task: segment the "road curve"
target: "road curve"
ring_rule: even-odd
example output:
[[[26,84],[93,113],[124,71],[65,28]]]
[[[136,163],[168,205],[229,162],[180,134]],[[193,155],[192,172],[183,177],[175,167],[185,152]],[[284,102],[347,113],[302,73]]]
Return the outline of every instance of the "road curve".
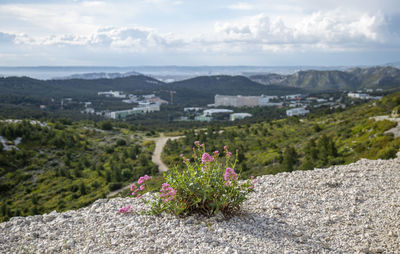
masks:
[[[151,140],[155,142],[155,148],[152,155],[152,162],[158,166],[159,170],[159,172],[163,172],[168,171],[168,167],[163,162],[161,158],[162,151],[168,140],[173,140],[178,139],[184,137],[182,136],[167,137],[163,134],[165,133],[160,133],[160,136],[156,138],[145,138],[145,140]],[[126,189],[130,189],[131,184],[128,185],[122,188],[112,192],[107,195],[107,198],[114,196],[120,192]]]
[[[159,170],[159,172],[163,172],[168,171],[168,168],[163,161],[162,162],[161,156],[163,149],[166,144],[168,140],[173,140],[178,139],[183,137],[184,136],[166,137],[162,132],[159,137],[154,140],[155,142],[155,149],[152,156],[152,162],[158,166]]]

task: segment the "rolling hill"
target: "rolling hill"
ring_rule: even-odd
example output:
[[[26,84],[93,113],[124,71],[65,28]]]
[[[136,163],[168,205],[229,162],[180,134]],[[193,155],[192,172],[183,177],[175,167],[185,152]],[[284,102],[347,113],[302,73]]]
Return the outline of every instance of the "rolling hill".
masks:
[[[378,88],[385,89],[396,89],[400,88],[400,69],[388,66],[384,67],[378,66],[377,67],[365,68],[353,68],[346,71],[318,71],[316,70],[300,71],[294,74],[288,75],[270,74],[249,76],[249,78],[254,81],[267,85],[271,85],[271,84],[305,89],[311,91],[328,91],[345,90],[352,91],[369,88],[374,89]]]
[[[217,94],[230,95],[282,95],[305,92],[303,89],[299,88],[285,87],[274,85],[268,85],[266,86],[251,80],[243,76],[232,76],[220,75],[218,76],[202,76],[172,83],[163,86],[167,89],[176,91],[175,101],[178,103],[188,105],[203,105],[215,102],[213,97]]]

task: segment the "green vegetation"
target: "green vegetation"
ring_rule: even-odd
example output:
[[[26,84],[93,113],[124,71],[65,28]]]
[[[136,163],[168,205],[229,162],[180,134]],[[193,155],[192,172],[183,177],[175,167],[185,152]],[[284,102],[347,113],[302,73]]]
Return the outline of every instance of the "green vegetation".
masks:
[[[103,131],[90,122],[74,122],[65,119],[50,122],[42,126],[34,122],[30,122],[26,120],[12,123],[4,121],[0,123],[0,135],[7,139],[7,146],[12,146],[16,138],[22,138],[21,143],[13,149],[8,151],[1,149],[0,154],[0,221],[4,221],[13,216],[23,216],[49,212],[53,210],[62,211],[83,207],[100,198],[104,198],[108,193],[132,182],[145,174],[151,175],[158,172],[156,167],[151,161],[151,155],[154,148],[154,142],[145,141],[141,138],[146,134],[115,126],[112,131]],[[107,122],[98,124],[105,129],[109,129],[114,126]]]
[[[232,153],[225,146],[220,158],[220,151],[214,151],[212,155],[205,153],[205,146],[197,141],[193,150],[193,155],[191,159],[180,156],[186,166],[171,168],[165,175],[165,183],[163,183],[158,197],[152,203],[151,213],[158,215],[165,212],[180,216],[186,216],[197,213],[207,216],[212,216],[220,212],[228,216],[239,211],[241,204],[248,198],[246,197],[254,188],[255,180],[249,180],[243,183],[238,182],[239,176],[235,171],[235,167],[239,158],[232,158]],[[136,193],[144,188],[144,182],[147,176],[138,180],[139,187],[133,185],[134,191],[132,195],[137,195]],[[121,211],[128,211],[129,207]]]
[[[311,114],[306,118],[302,119],[295,117],[290,118],[229,127],[209,127],[205,129],[185,131],[186,138],[168,142],[163,154],[164,161],[171,166],[179,164],[181,160],[176,154],[183,153],[190,154],[193,142],[197,140],[208,145],[209,151],[220,150],[225,143],[232,150],[238,149],[239,168],[243,169],[242,176],[270,174],[287,171],[312,169],[316,167],[327,167],[331,165],[350,163],[362,158],[376,159],[380,158],[384,159],[393,158],[400,147],[400,137],[394,138],[393,134],[389,133],[385,134],[385,131],[395,127],[397,123],[386,120],[376,121],[370,117],[381,115],[389,115],[396,106],[400,105],[400,92],[385,97],[381,100],[368,103],[351,108],[342,112],[322,112]]]

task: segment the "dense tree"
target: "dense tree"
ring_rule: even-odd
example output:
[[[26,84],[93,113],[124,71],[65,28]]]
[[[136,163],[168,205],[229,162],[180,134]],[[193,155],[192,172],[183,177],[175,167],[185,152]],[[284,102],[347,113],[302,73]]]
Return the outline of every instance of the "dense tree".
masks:
[[[296,151],[292,146],[288,146],[285,150],[282,156],[283,156],[281,165],[282,165],[283,170],[286,171],[290,172],[294,170],[295,170],[296,167],[298,162],[298,155]]]

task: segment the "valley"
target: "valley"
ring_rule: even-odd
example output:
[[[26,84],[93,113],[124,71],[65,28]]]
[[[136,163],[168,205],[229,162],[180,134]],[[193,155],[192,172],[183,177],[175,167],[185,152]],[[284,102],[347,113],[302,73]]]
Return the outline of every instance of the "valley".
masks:
[[[114,196],[130,196],[129,188],[124,188],[145,174],[152,176],[148,191],[158,191],[162,182],[162,176],[159,171],[181,165],[180,153],[190,154],[195,140],[205,143],[207,151],[221,150],[225,144],[233,151],[238,150],[237,157],[242,178],[267,174],[272,174],[352,163],[361,158],[376,159],[393,158],[400,147],[399,137],[392,131],[398,124],[390,119],[373,118],[384,115],[389,116],[394,109],[400,105],[398,87],[387,88],[382,82],[373,88],[350,92],[346,90],[316,91],[285,85],[263,85],[241,76],[206,76],[170,83],[166,83],[141,75],[104,79],[38,80],[27,78],[2,78],[0,82],[2,100],[0,104],[0,137],[0,194],[0,218],[4,221],[14,216],[24,216],[49,212],[53,210],[62,211],[87,206],[97,199]],[[149,103],[140,99],[168,101],[160,106],[160,111],[136,114],[119,119],[111,119],[101,115],[81,113],[82,109],[94,108],[98,110],[119,110],[127,107],[127,97],[132,103],[132,107],[137,107],[135,103]],[[226,114],[211,115],[214,120],[207,122],[193,121],[206,112],[223,112],[245,113],[252,117],[231,121]],[[292,110],[303,109],[306,114],[298,115]],[[7,120],[11,118],[28,120]]]

